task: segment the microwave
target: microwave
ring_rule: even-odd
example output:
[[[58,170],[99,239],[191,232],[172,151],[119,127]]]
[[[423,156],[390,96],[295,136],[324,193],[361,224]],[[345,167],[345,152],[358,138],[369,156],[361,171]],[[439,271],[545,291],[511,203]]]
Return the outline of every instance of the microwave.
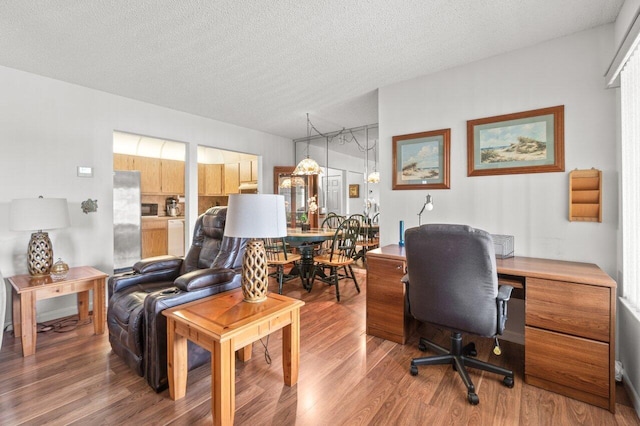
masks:
[[[141,206],[141,216],[157,216],[158,214],[158,204],[152,203],[142,203]]]

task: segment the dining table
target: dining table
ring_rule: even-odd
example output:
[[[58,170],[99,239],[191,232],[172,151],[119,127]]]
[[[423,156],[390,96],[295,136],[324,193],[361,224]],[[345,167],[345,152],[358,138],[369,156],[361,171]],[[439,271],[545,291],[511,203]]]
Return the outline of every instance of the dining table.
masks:
[[[294,266],[288,275],[298,275],[302,282],[303,286],[306,290],[310,291],[312,284],[313,277],[312,276],[314,261],[313,262],[314,249],[317,245],[333,237],[336,233],[336,229],[326,228],[313,228],[304,231],[298,228],[288,228],[286,240],[290,246],[298,249],[301,255],[301,260],[299,264]],[[320,275],[324,275],[324,271],[320,270],[316,272]]]

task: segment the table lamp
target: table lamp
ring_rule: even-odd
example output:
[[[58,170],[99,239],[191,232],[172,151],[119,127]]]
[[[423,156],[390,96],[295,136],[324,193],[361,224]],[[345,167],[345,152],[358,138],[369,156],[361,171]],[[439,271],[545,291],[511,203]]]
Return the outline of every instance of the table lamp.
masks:
[[[47,232],[42,231],[67,227],[70,223],[67,200],[62,198],[45,198],[41,197],[33,199],[15,199],[10,202],[10,229],[16,231],[38,231],[32,233],[28,248],[28,271],[31,276],[41,276],[48,275],[53,264],[53,248]]]
[[[265,301],[268,287],[268,263],[262,238],[272,238],[285,237],[287,233],[284,196],[269,194],[233,194],[229,196],[226,222],[224,235],[229,237],[250,238],[243,257],[242,274],[242,289],[245,302],[256,303]]]

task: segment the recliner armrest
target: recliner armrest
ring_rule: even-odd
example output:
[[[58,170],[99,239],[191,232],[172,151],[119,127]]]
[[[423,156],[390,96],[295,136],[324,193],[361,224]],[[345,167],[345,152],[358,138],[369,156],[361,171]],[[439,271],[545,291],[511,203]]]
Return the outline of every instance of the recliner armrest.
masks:
[[[108,283],[108,296],[110,299],[113,294],[135,285],[142,285],[162,281],[172,281],[179,275],[183,259],[178,257],[165,255],[143,259],[134,264],[133,271],[114,275],[109,278]]]
[[[236,273],[233,269],[203,269],[190,272],[182,275],[175,280],[174,283],[176,287],[183,291],[191,291],[214,285],[225,283],[232,281]]]
[[[503,334],[506,325],[507,315],[507,303],[510,299],[513,287],[509,285],[501,285],[498,289],[498,294],[496,299],[497,303],[498,317],[498,331],[497,329],[498,334]]]
[[[160,271],[170,270],[174,270],[178,269],[182,266],[183,258],[170,255],[162,255],[143,259],[137,262],[133,266],[133,270],[138,273],[142,274]]]

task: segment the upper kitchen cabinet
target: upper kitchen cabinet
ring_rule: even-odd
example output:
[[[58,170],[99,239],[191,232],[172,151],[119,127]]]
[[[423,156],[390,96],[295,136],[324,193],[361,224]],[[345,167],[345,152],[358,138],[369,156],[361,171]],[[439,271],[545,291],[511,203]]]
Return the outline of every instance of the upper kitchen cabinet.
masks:
[[[113,169],[116,171],[130,171],[134,170],[133,161],[133,156],[124,154],[119,154],[115,153],[113,160]]]
[[[185,168],[183,161],[154,158],[122,154],[114,154],[114,170],[136,170],[140,171],[141,181],[141,194],[157,194],[180,195],[184,194]]]
[[[232,194],[239,193],[240,175],[240,170],[239,163],[229,163],[224,165],[224,188],[225,194]]]
[[[204,164],[200,163],[198,166],[198,194],[204,196],[217,196],[224,195],[223,188],[223,164]]]
[[[141,181],[141,193],[146,194],[157,194],[162,192],[161,161],[157,158],[153,158],[134,156],[133,161],[134,170],[140,171]]]
[[[254,182],[258,180],[257,160],[244,160],[239,163],[239,180],[241,183],[248,182]]]
[[[161,193],[168,194],[181,195],[185,193],[185,165],[183,161],[160,159],[161,181]]]

